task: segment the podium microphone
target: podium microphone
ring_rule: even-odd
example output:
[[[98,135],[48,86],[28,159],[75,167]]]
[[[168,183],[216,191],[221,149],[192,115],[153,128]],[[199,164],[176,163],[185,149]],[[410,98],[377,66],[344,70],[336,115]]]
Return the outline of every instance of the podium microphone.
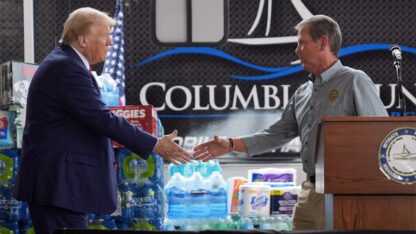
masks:
[[[396,72],[397,80],[397,88],[399,107],[401,115],[401,116],[405,116],[406,107],[402,85],[401,69],[402,53],[401,49],[400,48],[397,44],[393,44],[390,50],[394,59],[394,63],[393,64],[395,68]]]
[[[390,52],[391,50],[392,55],[396,62],[397,61],[401,61],[402,59],[402,52],[399,46],[400,45],[394,44],[391,47]]]

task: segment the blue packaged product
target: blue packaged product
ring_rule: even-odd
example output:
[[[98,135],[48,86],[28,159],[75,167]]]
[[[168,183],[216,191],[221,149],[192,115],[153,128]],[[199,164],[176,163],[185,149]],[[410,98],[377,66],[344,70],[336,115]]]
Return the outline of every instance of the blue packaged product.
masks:
[[[225,218],[227,215],[227,184],[220,173],[218,171],[214,171],[212,175],[206,180],[207,188],[207,192],[209,204],[208,209],[209,207],[209,217],[212,218]]]
[[[209,203],[209,198],[207,192],[207,188],[203,178],[199,172],[194,172],[187,185],[187,189],[190,193],[190,199],[189,214],[187,218],[192,219],[204,219],[209,217],[210,210],[209,209],[210,204]]]
[[[116,223],[118,231],[119,230],[127,230],[129,226],[128,225],[128,220],[129,220],[128,218],[124,218],[121,216],[114,216],[114,219]]]
[[[128,230],[141,230],[152,231],[161,230],[163,223],[163,218],[152,219],[136,218],[132,218],[127,221],[128,225]]]
[[[155,170],[154,175],[150,177],[150,181],[154,184],[156,184],[160,186],[162,189],[164,186],[164,163],[163,158],[158,155],[154,152],[152,152],[150,156],[154,158],[155,166]]]
[[[13,197],[12,196],[12,190],[13,190],[11,186],[8,186],[4,187],[0,187],[0,220],[16,221],[22,218],[21,217],[22,202],[17,200]]]
[[[17,170],[18,166],[18,162],[19,157],[18,150],[14,150],[4,149],[0,151],[0,186],[2,186],[15,183]]]
[[[121,217],[125,219],[127,218],[131,218],[135,217],[135,208],[137,205],[135,200],[133,196],[134,196],[135,191],[133,186],[126,184],[128,183],[124,183],[119,185],[119,189],[121,198],[121,205],[120,203],[121,209]]]
[[[126,148],[120,148],[116,151],[117,155],[119,168],[118,173],[118,183],[124,183],[135,184],[140,186],[144,184],[149,184],[154,182],[155,168],[155,162],[154,157],[149,156],[146,160],[142,157],[132,152]]]
[[[160,118],[157,118],[157,129],[158,137],[160,137],[164,136],[164,128],[161,122]]]
[[[20,233],[19,226],[17,221],[11,221],[1,220],[0,223],[0,233],[3,234],[18,234]]]
[[[135,194],[133,194],[133,198],[136,204],[135,214],[135,218],[141,218],[152,219],[163,218],[164,214],[163,207],[163,190],[159,185],[155,184],[145,184],[145,185],[137,189]]]
[[[165,187],[165,191],[167,207],[167,217],[172,220],[177,220],[186,219],[188,215],[189,209],[190,196],[187,190],[184,177],[179,173],[175,173],[170,179]]]
[[[102,101],[108,106],[119,106],[119,87],[118,87],[116,82],[112,79],[108,73],[103,73],[103,74],[99,76],[95,73],[97,72],[92,72],[93,75],[96,80],[99,89],[102,97]]]

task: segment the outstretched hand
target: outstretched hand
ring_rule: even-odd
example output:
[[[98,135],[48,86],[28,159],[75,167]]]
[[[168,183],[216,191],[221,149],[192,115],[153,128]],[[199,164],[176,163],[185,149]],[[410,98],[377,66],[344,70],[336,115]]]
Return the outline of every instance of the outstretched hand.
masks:
[[[177,136],[178,132],[179,131],[175,130],[173,132],[158,139],[157,143],[154,149],[155,152],[163,158],[177,165],[180,163],[187,163],[191,161],[191,157],[189,153],[184,149],[178,145],[174,142],[173,143],[173,139]]]
[[[220,136],[215,135],[213,140],[207,142],[199,145],[194,148],[194,152],[193,157],[197,160],[201,160],[205,162],[216,157],[221,156],[229,152],[229,143],[228,139],[222,138],[218,137]]]

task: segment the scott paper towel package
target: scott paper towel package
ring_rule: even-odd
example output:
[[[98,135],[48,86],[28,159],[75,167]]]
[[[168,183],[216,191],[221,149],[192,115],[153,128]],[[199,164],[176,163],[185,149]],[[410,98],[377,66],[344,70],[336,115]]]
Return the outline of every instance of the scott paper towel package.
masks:
[[[239,187],[239,214],[243,217],[270,217],[270,186],[258,183],[253,183],[251,184],[244,184]]]
[[[284,182],[282,183],[291,182],[296,182],[296,169],[292,168],[262,168],[260,169],[252,169],[248,170],[248,176],[249,182]]]
[[[238,214],[239,210],[238,211],[239,201],[239,190],[240,186],[246,183],[247,179],[243,177],[232,177],[227,180],[227,206],[228,214]]]

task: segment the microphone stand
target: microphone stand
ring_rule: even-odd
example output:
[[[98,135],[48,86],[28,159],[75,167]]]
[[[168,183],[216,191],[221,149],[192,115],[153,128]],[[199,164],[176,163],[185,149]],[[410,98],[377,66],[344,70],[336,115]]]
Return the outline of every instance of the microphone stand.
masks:
[[[399,89],[398,93],[399,105],[401,116],[404,116],[406,109],[406,108],[403,91],[402,84],[401,69],[401,65],[399,60],[395,60],[393,64],[395,68],[396,72],[397,80],[397,89],[395,90]]]

